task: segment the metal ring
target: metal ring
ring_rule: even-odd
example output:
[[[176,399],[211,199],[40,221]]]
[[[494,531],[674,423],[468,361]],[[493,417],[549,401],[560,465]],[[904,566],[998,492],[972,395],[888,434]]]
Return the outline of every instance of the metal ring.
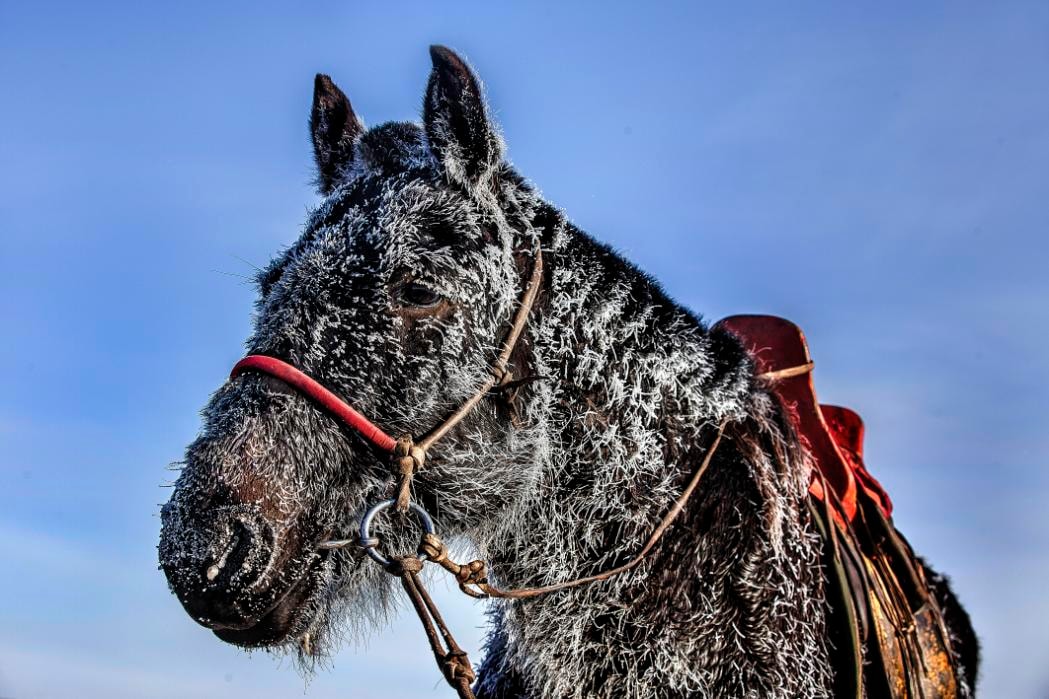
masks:
[[[384,567],[388,567],[391,561],[383,555],[377,550],[378,538],[372,537],[370,530],[373,519],[378,514],[396,503],[396,499],[390,499],[378,503],[366,512],[361,521],[359,529],[360,544],[370,558]],[[428,534],[435,534],[436,532],[432,518],[421,506],[414,502],[409,502],[409,507],[419,518],[424,530]],[[427,555],[420,549],[418,553],[420,560],[426,560]]]

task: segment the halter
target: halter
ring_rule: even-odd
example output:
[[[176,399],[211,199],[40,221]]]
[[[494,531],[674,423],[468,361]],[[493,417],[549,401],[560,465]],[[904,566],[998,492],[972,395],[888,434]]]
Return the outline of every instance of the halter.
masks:
[[[235,365],[230,376],[231,381],[247,371],[256,371],[279,379],[312,400],[379,450],[389,453],[398,480],[397,497],[374,504],[361,519],[358,539],[329,540],[317,544],[320,550],[333,550],[356,544],[389,573],[399,578],[422,623],[438,665],[449,685],[464,699],[475,699],[471,687],[475,675],[467,655],[454,640],[418,575],[426,561],[437,564],[455,576],[461,591],[475,598],[524,599],[604,580],[631,570],[641,563],[681,512],[710,464],[724,433],[726,422],[721,424],[700,465],[685,488],[637,554],[626,563],[597,574],[547,586],[504,590],[489,583],[486,563],[479,559],[460,565],[450,559],[447,547],[438,536],[432,519],[425,509],[411,499],[412,477],[424,466],[428,451],[471,412],[492,391],[516,383],[508,366],[512,354],[523,332],[541,285],[543,270],[541,250],[537,249],[531,275],[497,359],[489,368],[489,378],[453,413],[429,432],[417,439],[410,436],[392,437],[345,401],[299,369],[279,359],[263,355],[249,355]],[[387,557],[378,550],[380,540],[370,534],[371,523],[377,515],[391,507],[401,512],[413,511],[421,521],[424,531],[416,556]]]
[[[396,502],[397,510],[403,512],[408,510],[411,498],[410,491],[412,476],[423,467],[428,450],[468,415],[484,397],[497,387],[511,382],[512,375],[508,368],[510,357],[521,336],[541,284],[543,269],[541,250],[537,249],[531,277],[497,359],[489,368],[489,377],[473,395],[445,420],[416,442],[409,434],[395,440],[346,402],[297,368],[279,359],[263,355],[249,355],[235,365],[230,375],[231,381],[248,369],[265,373],[286,383],[313,400],[375,447],[392,454],[400,480]],[[339,548],[335,544],[346,545],[341,542],[326,542],[321,548]]]

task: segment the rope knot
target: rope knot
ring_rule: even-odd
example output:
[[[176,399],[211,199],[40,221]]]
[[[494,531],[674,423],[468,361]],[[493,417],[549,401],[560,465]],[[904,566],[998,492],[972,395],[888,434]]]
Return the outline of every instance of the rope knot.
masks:
[[[448,682],[454,685],[461,679],[465,679],[469,684],[474,681],[476,676],[465,651],[459,650],[455,650],[445,654],[442,664],[442,669]]]
[[[426,453],[423,448],[415,444],[410,435],[405,435],[398,438],[394,450],[394,456],[397,457],[397,462],[401,473],[414,472],[421,470],[425,462]]]
[[[439,565],[448,560],[449,551],[446,544],[435,534],[429,533],[425,533],[420,546],[420,552],[425,554],[429,560]]]
[[[461,565],[459,571],[454,575],[461,586],[468,585],[478,585],[487,582],[487,574],[485,561],[479,560],[475,560],[468,563]]]
[[[495,387],[500,387],[510,383],[513,379],[513,373],[508,367],[505,361],[500,360],[489,367],[489,372],[495,383]]]
[[[407,512],[411,496],[410,488],[413,476],[422,468],[425,462],[426,454],[425,449],[415,444],[411,436],[406,435],[397,439],[393,454],[395,466],[399,476],[399,482],[396,500],[396,511]]]
[[[423,568],[423,561],[416,557],[406,556],[404,557],[394,558],[390,563],[388,569],[391,574],[400,577],[410,574],[418,574]]]

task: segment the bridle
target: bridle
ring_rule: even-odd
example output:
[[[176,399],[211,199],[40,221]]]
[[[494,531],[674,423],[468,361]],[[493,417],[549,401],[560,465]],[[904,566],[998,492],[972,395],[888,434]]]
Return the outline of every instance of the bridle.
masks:
[[[429,449],[445,436],[475,408],[478,403],[496,387],[507,384],[514,378],[508,367],[511,355],[523,331],[541,284],[543,269],[541,250],[537,250],[531,276],[497,359],[489,368],[489,378],[452,414],[428,433],[417,440],[408,435],[394,439],[346,402],[297,368],[279,359],[263,355],[250,355],[239,361],[231,371],[231,380],[247,370],[256,370],[281,380],[313,400],[379,450],[392,454],[399,478],[398,492],[395,502],[398,511],[404,512],[409,509],[411,477],[423,467]],[[327,542],[327,548],[338,548],[342,542]]]
[[[426,561],[435,563],[454,575],[462,592],[476,598],[526,599],[607,579],[633,569],[641,563],[681,512],[709,466],[725,431],[726,423],[721,424],[698,469],[638,553],[626,563],[590,576],[539,587],[504,590],[489,583],[486,563],[479,559],[462,565],[451,560],[446,545],[438,536],[432,519],[425,509],[411,499],[412,477],[424,466],[428,451],[466,417],[490,393],[513,382],[514,378],[509,366],[511,356],[520,339],[540,289],[543,276],[542,250],[536,249],[531,275],[498,356],[489,369],[489,376],[476,391],[448,417],[429,432],[417,439],[410,436],[392,437],[345,401],[299,369],[279,359],[263,355],[249,355],[235,365],[230,376],[231,380],[248,371],[260,372],[280,380],[312,400],[379,450],[390,454],[398,484],[396,497],[374,504],[361,519],[358,539],[328,540],[317,545],[320,550],[333,550],[356,544],[389,573],[399,578],[423,625],[436,660],[447,682],[464,699],[475,699],[471,687],[475,674],[466,653],[457,644],[418,575]],[[416,556],[385,557],[378,549],[381,540],[371,535],[371,524],[377,515],[391,506],[401,513],[411,511],[420,519],[424,532]]]

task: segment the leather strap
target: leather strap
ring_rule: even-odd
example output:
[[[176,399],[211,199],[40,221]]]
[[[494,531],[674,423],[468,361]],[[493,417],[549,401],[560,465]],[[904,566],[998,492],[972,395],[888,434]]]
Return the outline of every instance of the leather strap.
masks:
[[[527,599],[566,589],[606,580],[631,570],[639,565],[647,556],[681,513],[709,467],[721,442],[727,422],[723,422],[719,427],[714,440],[688,484],[654,530],[642,548],[626,563],[595,574],[559,583],[544,586],[504,590],[488,583],[485,561],[476,560],[466,564],[458,564],[448,558],[447,548],[436,535],[428,535],[424,538],[421,550],[427,554],[428,558],[456,576],[461,590],[474,598]],[[469,585],[475,586],[478,590],[470,590]]]
[[[380,450],[392,453],[398,479],[397,510],[403,512],[407,511],[410,498],[410,487],[414,474],[423,467],[428,450],[471,413],[478,403],[494,389],[513,381],[508,366],[510,358],[522,334],[540,288],[543,274],[543,262],[541,249],[537,248],[531,276],[496,360],[489,369],[489,378],[462,404],[449,416],[418,441],[407,435],[395,440],[344,400],[292,365],[279,359],[263,355],[249,355],[235,365],[230,376],[231,381],[250,369],[261,372],[283,381],[313,400],[342,422]]]
[[[250,355],[238,361],[230,373],[230,381],[249,370],[253,370],[272,376],[286,383],[312,399],[327,410],[342,422],[357,432],[366,440],[383,451],[393,451],[396,441],[354,408],[309,376],[290,364],[276,358],[263,355]]]

